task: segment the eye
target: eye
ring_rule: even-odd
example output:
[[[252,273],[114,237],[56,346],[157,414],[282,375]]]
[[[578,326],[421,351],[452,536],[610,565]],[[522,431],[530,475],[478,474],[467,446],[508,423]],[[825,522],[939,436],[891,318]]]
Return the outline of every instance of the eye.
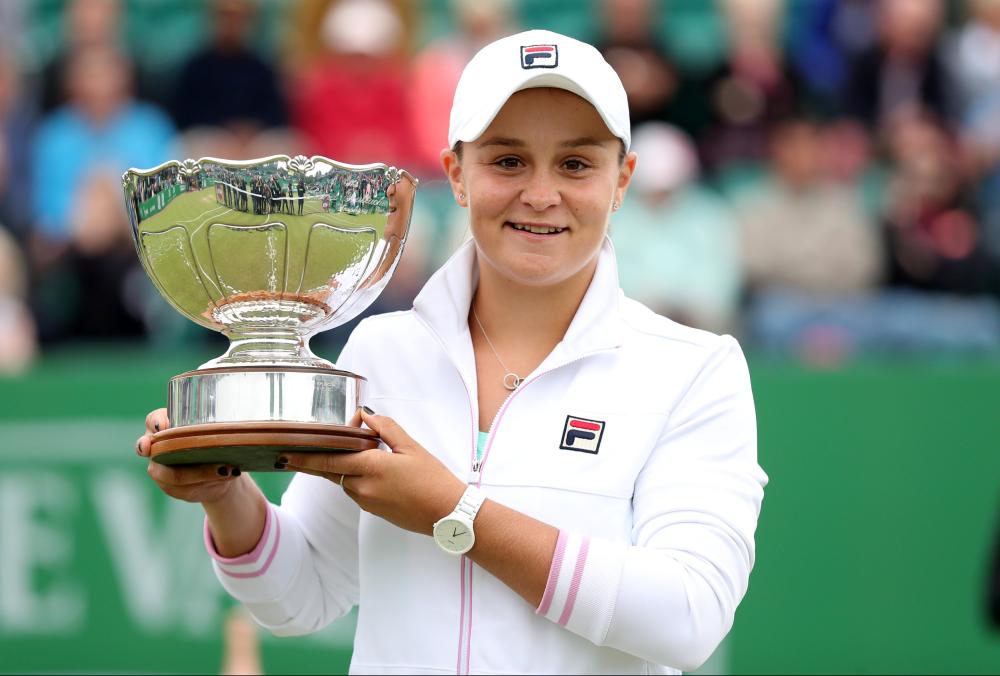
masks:
[[[512,156],[505,156],[496,160],[494,164],[504,169],[516,169],[523,165],[519,158]]]
[[[579,172],[589,168],[589,165],[583,161],[579,159],[567,159],[563,165],[565,169],[571,172]]]

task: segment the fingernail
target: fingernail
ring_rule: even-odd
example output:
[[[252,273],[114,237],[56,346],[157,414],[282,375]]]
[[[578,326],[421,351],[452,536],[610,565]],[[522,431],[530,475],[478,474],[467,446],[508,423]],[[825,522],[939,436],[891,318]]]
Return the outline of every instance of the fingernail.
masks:
[[[365,405],[361,408],[368,414],[371,415],[376,415],[374,411],[369,407]]]
[[[283,470],[286,468],[286,464],[281,462],[276,462],[273,467],[277,470]]]
[[[280,464],[287,465],[289,461],[286,456],[279,456],[276,461],[276,463]]]
[[[232,470],[231,475],[231,476],[236,477],[240,476],[242,472],[240,468],[237,467]]]
[[[221,466],[217,469],[217,473],[221,476],[227,476],[229,475],[229,471],[227,467],[225,466]]]

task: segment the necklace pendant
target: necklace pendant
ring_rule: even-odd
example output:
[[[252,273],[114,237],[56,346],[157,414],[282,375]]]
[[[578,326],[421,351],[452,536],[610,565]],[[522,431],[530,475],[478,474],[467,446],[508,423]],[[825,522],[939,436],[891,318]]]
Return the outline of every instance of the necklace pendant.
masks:
[[[508,372],[503,379],[503,384],[506,389],[513,392],[523,381],[523,378],[512,372]]]

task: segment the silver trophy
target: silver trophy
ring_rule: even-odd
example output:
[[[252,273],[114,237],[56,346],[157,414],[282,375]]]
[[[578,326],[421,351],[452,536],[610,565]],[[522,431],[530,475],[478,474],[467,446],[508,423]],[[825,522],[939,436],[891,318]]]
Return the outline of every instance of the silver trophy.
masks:
[[[360,426],[359,408],[365,403],[365,377],[338,369],[309,350],[310,336],[352,320],[374,301],[390,279],[406,242],[417,182],[409,173],[383,164],[347,165],[322,157],[278,156],[249,161],[231,161],[209,158],[169,162],[148,170],[129,169],[123,176],[124,195],[137,253],[154,286],[177,311],[199,325],[222,332],[231,342],[225,354],[169,381],[167,406],[171,427],[153,435],[151,458],[165,464],[225,463],[251,471],[273,470],[277,455],[286,450],[339,451],[361,450],[378,446],[378,436]]]

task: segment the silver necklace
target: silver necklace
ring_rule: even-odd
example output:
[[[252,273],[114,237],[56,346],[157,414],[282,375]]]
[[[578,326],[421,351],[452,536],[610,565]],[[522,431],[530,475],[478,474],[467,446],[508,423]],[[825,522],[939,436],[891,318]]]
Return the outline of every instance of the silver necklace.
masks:
[[[513,391],[524,381],[521,377],[506,367],[496,350],[493,344],[485,330],[473,306],[472,311],[474,317],[482,333],[499,364],[505,372],[503,379],[503,385],[508,391]]]

